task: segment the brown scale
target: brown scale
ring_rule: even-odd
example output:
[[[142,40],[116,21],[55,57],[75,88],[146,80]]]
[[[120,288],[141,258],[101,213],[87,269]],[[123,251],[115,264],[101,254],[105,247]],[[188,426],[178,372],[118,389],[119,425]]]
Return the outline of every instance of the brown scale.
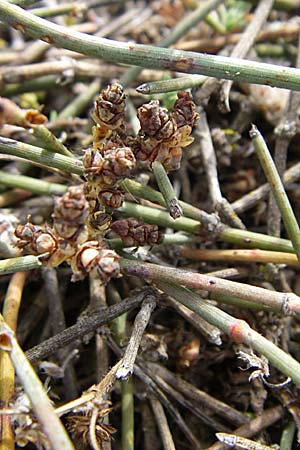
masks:
[[[116,221],[111,224],[111,228],[114,232],[120,236],[124,245],[129,246],[151,245],[160,244],[163,238],[163,234],[159,230],[157,225],[144,224],[135,219],[131,218],[129,219],[123,219]]]

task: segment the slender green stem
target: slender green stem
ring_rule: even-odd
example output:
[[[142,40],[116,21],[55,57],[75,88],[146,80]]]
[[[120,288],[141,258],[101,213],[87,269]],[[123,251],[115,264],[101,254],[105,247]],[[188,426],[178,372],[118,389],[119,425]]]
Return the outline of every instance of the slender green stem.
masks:
[[[176,219],[182,216],[183,212],[175,193],[173,187],[171,183],[164,167],[161,162],[155,161],[152,166],[153,171],[156,181],[163,196],[169,212],[172,218]]]
[[[299,226],[281,180],[274,162],[270,154],[266,144],[262,136],[256,127],[253,124],[250,134],[256,151],[266,177],[269,183],[276,202],[281,214],[287,233],[291,240],[296,254],[300,263],[300,231]]]
[[[73,156],[72,152],[67,149],[56,137],[49,129],[42,125],[40,125],[32,127],[33,136],[41,143],[41,147],[45,148],[47,150],[54,152],[59,153],[66,156],[73,157]]]
[[[62,155],[58,153],[53,153],[41,148],[10,139],[2,137],[0,137],[0,152],[6,154],[12,155],[32,161],[46,166],[50,168],[50,169],[55,168],[71,173],[82,175],[83,173],[82,163],[79,160]]]
[[[152,202],[160,204],[162,206],[167,207],[167,204],[162,194],[154,189],[146,185],[144,185],[132,179],[126,179],[121,182],[121,184],[124,190],[130,193],[134,196],[141,198],[146,199]],[[180,207],[181,207],[185,216],[191,218],[195,220],[201,221],[203,214],[208,215],[199,209],[189,204],[179,200]]]
[[[280,450],[291,450],[293,446],[293,442],[295,434],[296,428],[295,422],[294,421],[290,421],[285,427],[283,430],[281,437],[280,444]]]
[[[292,244],[289,240],[284,239],[244,230],[233,228],[227,228],[221,224],[217,239],[223,240],[222,241],[246,247],[285,252],[292,253],[294,252]],[[150,187],[140,184],[134,180],[124,179],[121,184],[124,190],[129,192],[134,196],[146,199],[166,207],[166,203],[162,194]],[[179,201],[179,203],[183,210],[184,215],[195,220],[209,224],[213,217],[197,208],[185,202]],[[200,231],[196,228],[196,232]],[[194,232],[190,230],[189,232]]]
[[[132,377],[127,381],[121,381],[122,397],[122,450],[134,450],[134,404],[133,385],[133,381]]]
[[[294,253],[294,250],[291,241],[284,239],[249,231],[232,228],[225,228],[219,235],[219,239],[229,243],[235,244],[241,246],[248,248],[256,248],[266,250],[270,250],[277,251],[281,252]]]
[[[150,94],[154,94],[175,91],[177,91],[200,86],[207,80],[207,77],[199,75],[192,75],[190,76],[177,78],[152,82],[143,83],[136,88],[137,92],[145,95]]]
[[[29,255],[28,256],[24,256],[12,258],[9,258],[4,260],[0,260],[0,275],[5,275],[21,271],[32,270],[41,267],[41,263],[37,256]]]
[[[129,275],[134,275],[141,278],[156,281],[161,280],[186,286],[192,288],[204,290],[213,293],[229,295],[270,307],[280,308],[285,313],[300,313],[300,297],[292,293],[283,293],[270,290],[255,286],[210,276],[203,274],[191,272],[171,267],[166,267],[148,263],[142,263],[141,261],[125,259],[121,259],[121,267],[123,272]]]
[[[122,450],[134,450],[134,406],[133,383],[132,377],[127,381],[123,380],[121,381],[122,409]],[[126,338],[126,330],[127,312],[115,318],[112,322],[112,326],[114,337],[119,346],[123,345]],[[120,303],[122,299],[114,286],[108,284],[108,297],[115,303]]]
[[[142,218],[146,223],[155,224],[164,227],[169,227],[177,230],[191,233],[195,233],[199,232],[200,228],[200,223],[192,219],[184,217],[179,218],[175,220],[171,218],[168,212],[150,207],[128,202],[124,202],[123,206],[116,211],[124,213],[128,216],[138,218]]]
[[[50,7],[31,8],[30,13],[35,15],[39,17],[45,18],[57,16],[66,14],[71,13],[77,13],[83,11],[87,9],[87,5],[79,3],[72,2],[74,3],[64,3]]]
[[[67,186],[61,184],[48,182],[43,180],[21,175],[16,175],[2,171],[0,169],[0,184],[10,187],[23,189],[36,194],[42,195],[46,195],[50,194],[57,195],[61,194],[65,192],[67,188]]]
[[[7,342],[7,346],[1,349],[8,350],[16,372],[23,387],[31,402],[35,414],[37,418],[42,426],[43,430],[46,435],[53,450],[74,450],[74,447],[65,429],[57,416],[51,403],[40,380],[24,354],[17,341],[12,330],[8,326],[0,314],[0,327],[1,343]]]
[[[21,94],[27,92],[33,92],[47,90],[53,87],[63,88],[57,84],[57,76],[50,75],[46,75],[32,80],[25,81],[21,83],[15,84],[8,84],[5,86],[1,87],[1,94],[5,97],[10,97]]]
[[[188,308],[198,314],[208,322],[216,326],[232,338],[233,341],[246,344],[263,355],[278,369],[293,380],[295,384],[300,384],[300,365],[296,360],[279,348],[273,343],[268,340],[255,331],[244,321],[231,316],[223,311],[208,303],[198,295],[187,289],[173,284],[169,282],[157,280],[156,283],[158,287],[179,302],[183,304]]]
[[[300,69],[279,66],[241,59],[168,49],[125,42],[120,42],[92,36],[69,29],[35,16],[4,0],[0,0],[0,17],[1,21],[22,30],[27,34],[35,38],[44,40],[56,46],[79,52],[86,55],[116,62],[156,69],[165,69],[188,73],[196,73],[213,77],[232,80],[236,81],[270,85],[295,90],[300,90]]]

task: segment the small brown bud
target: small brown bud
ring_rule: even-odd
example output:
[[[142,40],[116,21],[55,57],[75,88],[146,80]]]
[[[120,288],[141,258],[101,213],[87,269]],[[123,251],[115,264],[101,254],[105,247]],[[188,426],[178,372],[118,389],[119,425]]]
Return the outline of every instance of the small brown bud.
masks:
[[[57,245],[58,241],[56,236],[55,236],[49,229],[44,232],[42,232],[36,236],[34,241],[32,242],[31,246],[33,250],[37,255],[39,254],[46,253],[46,252],[51,254],[55,252],[57,249]]]
[[[23,248],[25,247],[33,241],[35,234],[36,233],[43,229],[42,228],[34,225],[29,222],[24,225],[18,225],[15,231],[15,235],[19,240],[16,244],[19,248]]]
[[[157,225],[143,224],[139,222],[135,219],[121,219],[111,224],[111,229],[120,236],[124,244],[128,246],[151,245],[162,243],[163,235],[158,229]]]

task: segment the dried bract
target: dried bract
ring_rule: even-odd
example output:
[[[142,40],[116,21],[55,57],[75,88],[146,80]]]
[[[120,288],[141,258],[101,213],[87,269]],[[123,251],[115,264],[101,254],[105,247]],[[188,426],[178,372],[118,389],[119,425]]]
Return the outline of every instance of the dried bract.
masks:
[[[132,219],[123,219],[116,221],[111,225],[111,229],[120,236],[124,245],[128,246],[151,245],[159,244],[162,242],[163,236],[159,230],[157,225],[144,224],[135,219],[131,218]]]

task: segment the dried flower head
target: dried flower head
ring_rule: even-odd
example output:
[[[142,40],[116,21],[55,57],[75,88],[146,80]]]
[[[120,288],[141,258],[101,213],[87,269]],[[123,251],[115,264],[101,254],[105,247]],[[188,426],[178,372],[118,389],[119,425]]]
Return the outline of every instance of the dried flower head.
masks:
[[[102,154],[98,151],[92,148],[86,151],[83,159],[83,163],[87,180],[97,181],[99,188],[106,186],[112,186],[120,179],[129,176],[135,168],[136,162],[135,157],[132,151],[129,147],[117,147],[111,141],[103,148]]]
[[[94,148],[90,148],[85,151],[82,162],[83,162],[84,172],[85,176],[88,180],[92,180],[99,176],[101,176],[103,171],[103,167],[104,161],[103,157],[100,152],[94,149]]]
[[[72,281],[82,280],[89,272],[94,271],[98,274],[103,283],[107,283],[111,278],[120,276],[120,271],[119,260],[120,258],[113,250],[105,249],[100,245],[98,241],[88,241],[78,247],[79,248],[76,254],[71,261],[71,265],[73,272]]]
[[[116,221],[111,225],[111,229],[120,236],[124,245],[128,246],[151,245],[158,244],[162,242],[163,236],[156,225],[144,224],[135,219],[131,218],[132,219],[123,219]]]

